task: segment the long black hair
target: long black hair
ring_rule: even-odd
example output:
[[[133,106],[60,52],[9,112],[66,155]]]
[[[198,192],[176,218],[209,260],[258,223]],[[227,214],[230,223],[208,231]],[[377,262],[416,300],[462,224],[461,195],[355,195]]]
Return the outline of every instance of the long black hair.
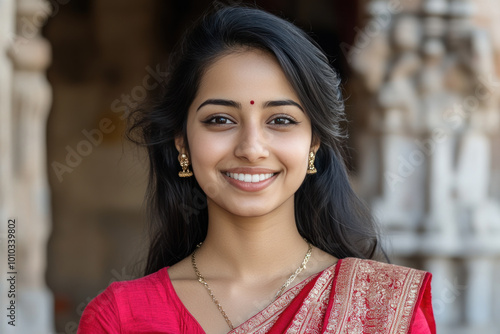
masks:
[[[277,59],[311,121],[313,136],[321,143],[316,158],[317,174],[307,176],[295,195],[295,214],[297,227],[301,235],[317,247],[338,258],[352,257],[373,258],[379,253],[378,236],[375,224],[369,211],[352,190],[344,162],[342,146],[346,135],[340,124],[345,120],[344,107],[340,86],[340,79],[319,47],[306,33],[291,23],[259,9],[240,6],[220,6],[203,17],[187,32],[170,59],[163,92],[158,100],[152,107],[138,110],[131,114],[132,124],[128,135],[147,147],[150,164],[147,197],[150,215],[150,246],[144,274],[152,273],[166,266],[173,265],[190,254],[196,245],[206,237],[208,222],[206,197],[194,177],[181,179],[178,175],[179,170],[178,155],[174,142],[177,135],[185,136],[187,112],[195,96],[202,76],[207,67],[222,56],[246,48],[254,48],[266,51]]]

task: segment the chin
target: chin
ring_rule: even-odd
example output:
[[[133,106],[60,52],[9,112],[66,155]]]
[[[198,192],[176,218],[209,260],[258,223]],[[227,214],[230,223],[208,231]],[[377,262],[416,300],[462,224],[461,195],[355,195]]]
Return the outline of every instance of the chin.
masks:
[[[272,213],[275,213],[280,210],[284,208],[284,204],[288,201],[281,203],[270,202],[272,201],[268,199],[267,201],[263,200],[257,201],[259,202],[249,203],[247,201],[247,205],[241,206],[240,204],[239,206],[234,203],[228,204],[223,206],[224,210],[233,215],[240,217],[250,218],[255,217],[262,217]]]
[[[262,208],[262,205],[261,207],[243,208],[245,209],[239,208],[235,210],[231,210],[225,209],[232,215],[244,218],[248,218],[261,217],[272,212],[274,210],[266,210]]]

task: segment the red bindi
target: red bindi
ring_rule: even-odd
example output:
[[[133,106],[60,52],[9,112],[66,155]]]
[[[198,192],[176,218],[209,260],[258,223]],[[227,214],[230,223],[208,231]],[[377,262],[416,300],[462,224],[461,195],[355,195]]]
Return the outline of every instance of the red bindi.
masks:
[[[251,104],[253,105],[254,104],[254,100],[251,100],[250,103]]]

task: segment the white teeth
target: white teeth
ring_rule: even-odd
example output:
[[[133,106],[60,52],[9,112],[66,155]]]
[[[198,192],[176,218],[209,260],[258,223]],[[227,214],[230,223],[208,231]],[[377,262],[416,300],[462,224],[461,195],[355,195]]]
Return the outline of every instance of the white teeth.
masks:
[[[230,177],[237,180],[245,182],[252,183],[263,181],[270,178],[274,175],[274,173],[260,174],[252,174],[234,173],[230,173],[226,172],[225,174]]]

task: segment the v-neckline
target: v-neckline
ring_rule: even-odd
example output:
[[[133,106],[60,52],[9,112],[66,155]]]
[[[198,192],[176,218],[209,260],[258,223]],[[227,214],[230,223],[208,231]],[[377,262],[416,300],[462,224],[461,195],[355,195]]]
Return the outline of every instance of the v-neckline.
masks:
[[[261,310],[236,327],[226,333],[229,334],[234,332],[264,312],[268,311],[272,307],[278,302],[287,296],[294,290],[301,289],[305,286],[312,280],[326,271],[334,268],[340,261],[336,261],[334,264],[328,267],[317,273],[311,275],[307,277],[292,287],[287,290],[278,298]],[[165,281],[168,287],[168,290],[172,291],[173,297],[187,315],[195,322],[199,329],[202,333],[206,334],[205,330],[194,316],[181,300],[177,292],[174,287],[167,269],[171,267],[165,267]]]

